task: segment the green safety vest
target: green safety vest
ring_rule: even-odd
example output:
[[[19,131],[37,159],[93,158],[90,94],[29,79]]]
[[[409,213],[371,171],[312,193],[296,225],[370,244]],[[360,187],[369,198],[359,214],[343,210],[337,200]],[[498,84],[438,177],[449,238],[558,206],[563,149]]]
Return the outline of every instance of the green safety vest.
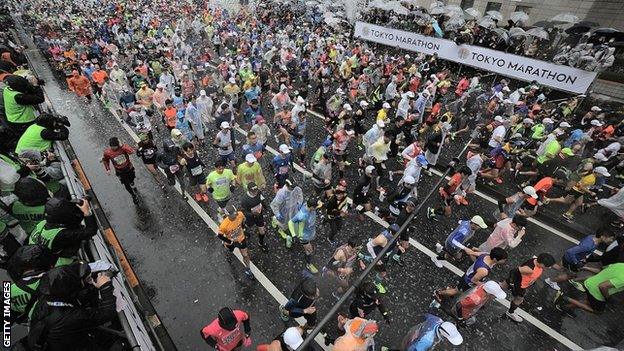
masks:
[[[52,141],[48,140],[44,140],[41,136],[41,132],[46,128],[36,124],[32,124],[34,125],[29,126],[24,133],[20,138],[17,144],[15,151],[18,155],[21,151],[28,150],[33,150],[44,151],[50,149],[52,145]]]
[[[11,309],[16,312],[23,313],[31,298],[32,294],[22,289],[14,283],[12,283],[10,288],[11,302]],[[40,281],[38,278],[31,283],[26,286],[35,291],[36,291],[39,285]]]
[[[52,250],[52,248],[54,241],[57,236],[64,228],[58,228],[46,229],[45,226],[47,222],[43,220],[36,225],[35,228],[30,235],[29,240],[30,245],[36,244],[40,244],[45,246]],[[59,257],[56,263],[55,267],[66,265],[74,262],[74,258]]]
[[[6,86],[3,90],[3,94],[5,113],[8,122],[15,123],[29,123],[33,122],[36,118],[35,110],[34,106],[26,105],[21,105],[17,103],[15,99],[16,95],[21,94],[20,92],[13,90]]]
[[[17,200],[11,205],[11,214],[14,218],[18,220],[21,226],[27,234],[30,234],[36,226],[39,223],[44,220],[44,215],[45,205],[33,206],[24,205],[21,201]]]

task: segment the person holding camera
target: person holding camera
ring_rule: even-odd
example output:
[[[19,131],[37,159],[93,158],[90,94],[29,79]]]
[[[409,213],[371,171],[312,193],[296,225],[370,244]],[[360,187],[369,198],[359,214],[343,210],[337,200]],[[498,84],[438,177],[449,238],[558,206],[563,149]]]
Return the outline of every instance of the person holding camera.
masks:
[[[6,116],[6,121],[9,127],[18,139],[29,126],[33,124],[37,117],[37,113],[36,109],[37,105],[43,103],[45,100],[43,89],[38,85],[44,82],[36,79],[36,84],[31,84],[26,78],[16,75],[7,75],[3,80],[6,86],[2,91],[4,106],[4,112]]]
[[[27,344],[31,350],[61,351],[76,350],[100,350],[121,349],[123,340],[105,330],[98,327],[113,320],[116,316],[116,299],[111,278],[114,273],[110,270],[101,271],[93,264],[77,262],[68,265],[51,269],[41,280],[38,289],[41,296],[34,306],[30,321],[30,328],[27,340]],[[95,274],[92,270],[100,271]]]
[[[19,139],[15,148],[15,152],[18,154],[25,150],[37,150],[42,152],[51,149],[54,141],[63,141],[68,139],[69,133],[68,127],[71,126],[66,116],[53,115],[45,113],[38,116],[33,124],[26,129]]]

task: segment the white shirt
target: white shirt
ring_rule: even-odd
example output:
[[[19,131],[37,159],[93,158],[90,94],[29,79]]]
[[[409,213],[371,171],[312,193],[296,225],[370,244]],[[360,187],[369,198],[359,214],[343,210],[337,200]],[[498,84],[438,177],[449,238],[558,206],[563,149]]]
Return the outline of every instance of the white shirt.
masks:
[[[506,133],[506,128],[502,125],[500,125],[494,129],[492,133],[492,135],[487,145],[493,148],[494,148],[500,145]],[[498,138],[501,141],[497,141]]]

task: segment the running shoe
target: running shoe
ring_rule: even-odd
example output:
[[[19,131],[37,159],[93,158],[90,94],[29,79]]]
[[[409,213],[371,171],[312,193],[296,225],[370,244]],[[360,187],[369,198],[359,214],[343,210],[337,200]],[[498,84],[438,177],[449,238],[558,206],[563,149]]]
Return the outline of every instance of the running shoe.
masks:
[[[281,319],[285,322],[289,321],[290,319],[290,317],[287,311],[286,310],[284,305],[280,305],[279,307],[280,319]]]
[[[555,294],[555,295],[553,299],[553,303],[556,305],[560,304],[563,300],[563,291],[562,293],[559,289]]]
[[[572,279],[568,280],[568,281],[573,287],[582,292],[585,292],[586,290],[583,284],[579,282]]]
[[[401,267],[405,266],[404,265],[403,261],[402,260],[400,255],[394,254],[392,257],[393,260]]]
[[[436,252],[439,253],[441,253],[442,252],[444,247],[439,243],[436,243],[435,248],[436,248]]]
[[[576,316],[576,314],[572,309],[565,306],[561,304],[558,304],[554,307],[559,311],[560,311],[564,313],[571,318],[575,318]]]
[[[568,222],[572,222],[574,219],[574,215],[570,213],[567,212],[562,215]]]
[[[275,216],[273,216],[271,220],[271,224],[272,228],[276,228],[278,226],[278,222]]]
[[[268,245],[267,247],[266,243],[262,244],[259,245],[262,251],[266,253],[266,252],[270,251],[268,249]]]
[[[377,289],[377,291],[381,294],[385,294],[387,291],[385,287],[380,283],[375,283],[375,285]]]
[[[561,290],[557,282],[554,282],[549,278],[548,278],[543,281],[551,287],[549,288],[551,288],[558,291]]]
[[[427,210],[427,218],[431,220],[437,221],[438,219],[436,218],[435,209],[430,207],[428,207]]]
[[[441,306],[440,302],[439,302],[436,299],[432,300],[432,301],[429,306],[431,308],[439,309]]]
[[[351,164],[352,163],[348,161],[344,161],[344,165],[346,166],[350,166]]]
[[[313,274],[317,274],[318,272],[318,270],[315,265],[310,263],[306,265],[306,269],[307,269]]]
[[[430,258],[432,262],[437,266],[435,267],[441,268],[443,267],[443,263],[434,256],[431,256]]]
[[[292,246],[292,237],[287,235],[285,239],[286,241],[286,248],[291,248]]]
[[[332,292],[332,296],[337,300],[339,300],[341,298],[340,294],[339,294],[336,292]]]
[[[518,315],[514,312],[515,313],[511,313],[508,311],[504,314],[508,317],[514,321],[514,322],[519,323],[523,321],[523,318]]]
[[[255,278],[253,274],[250,269],[246,269],[245,272],[244,272],[248,279],[253,280],[255,280]]]

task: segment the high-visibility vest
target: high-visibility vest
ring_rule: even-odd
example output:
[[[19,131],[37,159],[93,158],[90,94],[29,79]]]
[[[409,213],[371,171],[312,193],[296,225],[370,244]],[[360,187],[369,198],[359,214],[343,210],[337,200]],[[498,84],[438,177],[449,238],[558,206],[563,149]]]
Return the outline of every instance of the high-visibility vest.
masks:
[[[52,140],[46,140],[41,137],[41,132],[46,129],[46,128],[37,124],[33,124],[27,128],[23,135],[22,135],[18,141],[15,151],[18,154],[25,150],[33,150],[44,151],[50,149],[52,145]]]
[[[16,102],[15,98],[20,92],[13,90],[6,86],[3,90],[3,95],[5,114],[8,122],[13,123],[29,123],[33,122],[36,118],[35,110],[34,106],[28,105],[21,105]]]

